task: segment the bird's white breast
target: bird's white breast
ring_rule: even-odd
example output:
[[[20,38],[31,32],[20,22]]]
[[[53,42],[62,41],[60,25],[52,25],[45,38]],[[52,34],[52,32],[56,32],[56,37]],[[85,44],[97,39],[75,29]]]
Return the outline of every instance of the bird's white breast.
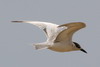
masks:
[[[57,42],[59,43],[54,43],[49,49],[54,51],[61,52],[66,52],[74,50],[73,49],[73,45],[71,43],[67,42]]]

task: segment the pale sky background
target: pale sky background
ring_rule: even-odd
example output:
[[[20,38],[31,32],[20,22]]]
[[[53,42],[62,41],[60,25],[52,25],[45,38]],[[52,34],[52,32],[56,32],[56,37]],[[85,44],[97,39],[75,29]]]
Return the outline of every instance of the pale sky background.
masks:
[[[100,67],[100,0],[0,0],[0,67]],[[70,22],[78,21],[85,22],[87,25],[87,27],[83,29],[82,29],[75,34],[73,38],[73,41],[77,42],[89,53],[87,54],[86,54],[80,51],[67,52],[61,53],[52,51],[47,49],[43,50],[35,50],[32,46],[31,47],[32,43],[42,42],[46,40],[46,38],[43,32],[38,28],[30,24],[20,23],[11,23],[12,20],[22,20],[41,21],[45,21],[54,23],[58,24],[62,24]]]

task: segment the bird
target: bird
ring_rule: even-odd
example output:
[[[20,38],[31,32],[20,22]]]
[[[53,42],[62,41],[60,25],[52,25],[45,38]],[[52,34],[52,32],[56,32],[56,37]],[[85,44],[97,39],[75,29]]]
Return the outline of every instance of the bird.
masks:
[[[60,52],[64,52],[77,51],[81,51],[85,53],[86,53],[88,52],[84,50],[78,43],[73,41],[72,38],[75,32],[81,29],[86,27],[86,24],[83,22],[73,22],[62,24],[60,25],[48,22],[38,21],[13,21],[11,22],[20,23],[26,23],[33,24],[33,25],[38,27],[43,30],[46,36],[47,40],[45,42],[39,43],[35,43],[32,45],[36,47],[34,48],[38,50],[45,49],[49,49],[53,51]]]

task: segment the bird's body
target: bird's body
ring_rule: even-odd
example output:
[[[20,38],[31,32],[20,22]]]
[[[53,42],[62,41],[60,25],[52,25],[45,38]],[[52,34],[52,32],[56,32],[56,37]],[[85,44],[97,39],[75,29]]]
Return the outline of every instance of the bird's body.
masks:
[[[71,42],[59,42],[57,43],[53,43],[52,47],[48,48],[54,51],[61,52],[66,52],[74,50],[73,49],[73,44],[72,46]]]
[[[80,45],[76,43],[72,41],[72,37],[75,32],[80,29],[85,27],[86,25],[82,22],[74,22],[61,25],[59,25],[51,23],[46,22],[34,21],[12,21],[15,22],[29,23],[39,27],[41,29],[45,32],[47,39],[47,41],[42,43],[36,43],[32,45],[34,45],[36,49],[46,49],[46,48],[54,51],[61,52],[65,52],[79,50],[83,48],[79,47],[81,48],[75,47],[78,45],[78,46]],[[84,52],[86,53],[85,49]]]

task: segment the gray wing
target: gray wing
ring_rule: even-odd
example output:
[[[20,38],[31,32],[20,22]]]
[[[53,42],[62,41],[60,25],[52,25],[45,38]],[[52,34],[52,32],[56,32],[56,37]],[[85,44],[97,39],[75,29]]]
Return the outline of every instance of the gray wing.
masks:
[[[70,23],[57,26],[59,27],[57,28],[61,27],[64,27],[65,26],[69,28],[65,29],[59,33],[54,41],[54,42],[58,42],[62,41],[71,40],[72,38],[73,33],[74,33],[80,29],[85,27],[86,26],[85,23],[81,22],[74,22]]]
[[[29,23],[34,25],[38,27],[44,31],[48,39],[51,35],[53,35],[58,25],[56,24],[51,23],[47,22],[35,21],[13,21],[11,22],[22,23]]]

